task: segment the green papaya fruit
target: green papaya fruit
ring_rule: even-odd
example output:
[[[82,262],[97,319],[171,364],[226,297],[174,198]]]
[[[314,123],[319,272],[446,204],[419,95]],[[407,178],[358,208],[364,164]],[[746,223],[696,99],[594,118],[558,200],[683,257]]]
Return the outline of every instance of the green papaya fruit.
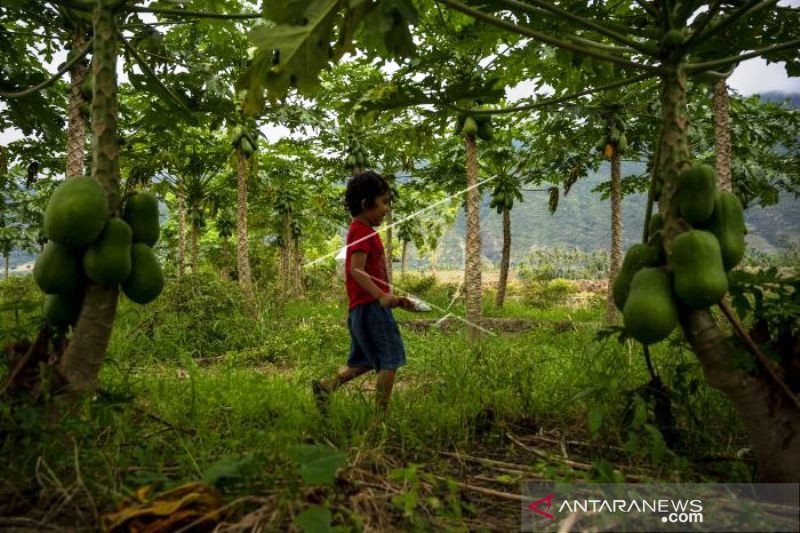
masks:
[[[77,289],[80,276],[80,253],[63,245],[50,241],[46,246],[35,262],[33,272],[34,279],[43,292],[50,294],[63,294],[72,292]]]
[[[673,241],[673,260],[675,293],[682,302],[693,309],[701,309],[706,308],[720,301],[728,289],[728,282],[724,268],[719,244],[715,236],[711,232],[700,230],[691,230],[678,235]]]
[[[612,293],[615,304],[620,311],[622,312],[630,290],[630,285],[635,274],[643,268],[660,266],[661,260],[661,251],[646,244],[639,243],[632,246],[626,253],[623,259],[623,264],[614,281],[612,287]]]
[[[478,126],[476,122],[473,117],[469,116],[465,120],[463,130],[462,128],[462,133],[467,136],[473,137],[477,134],[478,130]]]
[[[163,274],[157,259],[152,249],[143,243],[134,243],[131,248],[131,271],[129,276],[122,284],[122,291],[131,301],[141,304],[146,304],[152,301],[161,293],[164,283]]]
[[[346,163],[347,167],[355,167],[357,162],[355,157],[351,152],[351,154],[347,156]]]
[[[252,155],[254,148],[250,141],[246,137],[242,137],[240,141],[239,147],[242,153],[247,156]]]
[[[645,345],[656,343],[667,337],[675,328],[678,322],[678,310],[672,296],[672,288],[669,275],[663,268],[643,268],[633,276],[628,297],[625,303],[623,311],[623,317],[626,330],[633,338]]]
[[[65,294],[49,294],[45,296],[43,314],[45,321],[51,326],[58,328],[65,328],[75,324],[79,317],[82,306],[83,296],[80,292]]]
[[[677,193],[680,213],[683,218],[691,224],[699,223],[709,218],[713,211],[714,207],[716,187],[714,170],[710,165],[700,164],[691,167],[679,176],[678,189]]]
[[[648,235],[651,236],[657,231],[663,229],[664,221],[662,215],[659,213],[652,214],[649,222],[648,231]]]
[[[47,205],[44,216],[44,227],[46,236],[51,240],[63,245],[75,248],[83,247],[96,239],[104,227],[109,214],[108,203],[104,189],[97,180],[89,177],[73,177],[66,180],[55,189]]]
[[[93,76],[91,72],[86,72],[81,84],[80,88],[82,97],[85,101],[90,102],[93,97]]]
[[[126,201],[123,211],[123,220],[129,225],[132,232],[132,242],[136,243],[140,242],[152,247],[156,244],[160,236],[159,213],[158,199],[152,193],[145,191],[141,191],[129,196]]]
[[[132,231],[130,226],[124,221],[118,218],[111,218],[97,240],[88,247],[83,257],[83,268],[88,278],[95,283],[105,285],[117,285],[129,277],[131,269],[131,257]]]
[[[473,117],[479,127],[485,124],[490,124],[491,122],[491,115],[487,114],[477,114],[473,116]]]
[[[744,256],[745,246],[745,228],[743,208],[738,198],[734,193],[726,191],[718,191],[715,198],[714,210],[710,218],[702,224],[701,228],[714,234],[720,246],[724,269],[729,270],[736,266]]]
[[[492,141],[494,137],[493,128],[492,123],[488,121],[478,125],[478,129],[477,134],[480,139],[486,141]]]
[[[664,34],[662,38],[661,43],[662,48],[674,48],[681,45],[684,41],[684,33],[679,29],[671,29]]]
[[[620,154],[624,153],[627,149],[628,147],[628,143],[626,135],[622,132],[619,137],[619,139],[617,143],[617,148]]]

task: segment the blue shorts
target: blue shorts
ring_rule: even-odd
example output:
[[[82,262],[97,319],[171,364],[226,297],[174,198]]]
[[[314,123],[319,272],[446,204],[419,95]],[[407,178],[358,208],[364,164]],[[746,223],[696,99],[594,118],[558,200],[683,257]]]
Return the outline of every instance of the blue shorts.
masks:
[[[371,368],[376,371],[385,370],[395,370],[406,363],[404,346],[395,320],[390,309],[382,307],[379,302],[375,301],[357,306],[349,311],[348,326],[351,338],[351,346],[347,366],[357,368]]]

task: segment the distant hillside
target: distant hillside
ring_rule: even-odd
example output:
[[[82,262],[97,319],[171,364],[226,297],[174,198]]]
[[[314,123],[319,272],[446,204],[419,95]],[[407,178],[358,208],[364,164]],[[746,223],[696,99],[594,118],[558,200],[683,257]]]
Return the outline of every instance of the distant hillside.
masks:
[[[800,108],[800,93],[796,92],[791,92],[791,93],[779,91],[769,91],[759,95],[762,100],[769,102],[781,102],[788,101],[789,106],[795,108]]]
[[[547,209],[548,197],[546,192],[524,192],[525,201],[511,210],[512,240],[511,262],[519,262],[535,247],[577,248],[586,251],[607,250],[610,246],[610,201],[599,201],[599,194],[590,192],[610,174],[606,163],[598,174],[577,182],[566,197],[561,197],[557,212],[551,216]],[[800,200],[784,196],[777,205],[764,209],[753,207],[746,210],[746,221],[748,228],[748,245],[771,253],[791,242],[800,242]],[[488,197],[484,197],[481,209],[482,253],[487,260],[498,265],[502,248],[502,220],[495,210],[488,208]],[[624,248],[640,241],[647,198],[643,194],[625,197],[622,205]],[[464,219],[462,210],[454,224],[441,241],[438,263],[440,267],[460,268],[463,263]],[[416,256],[410,255],[414,266],[426,266],[427,260],[418,263]],[[623,168],[623,174],[630,172]]]

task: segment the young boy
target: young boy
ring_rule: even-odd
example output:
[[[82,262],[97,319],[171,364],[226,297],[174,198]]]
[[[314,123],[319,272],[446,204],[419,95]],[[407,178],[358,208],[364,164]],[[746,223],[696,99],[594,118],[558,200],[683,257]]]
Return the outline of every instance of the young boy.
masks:
[[[347,185],[344,202],[353,217],[346,238],[345,284],[349,302],[348,327],[351,339],[350,351],[346,366],[329,379],[312,381],[312,390],[318,405],[324,412],[328,394],[347,382],[371,370],[377,371],[376,399],[378,406],[386,413],[397,369],[405,363],[405,349],[390,308],[400,306],[407,309],[411,303],[406,299],[394,296],[387,279],[384,249],[379,235],[373,228],[379,226],[390,208],[390,187],[380,174],[370,171],[365,171],[351,178]]]

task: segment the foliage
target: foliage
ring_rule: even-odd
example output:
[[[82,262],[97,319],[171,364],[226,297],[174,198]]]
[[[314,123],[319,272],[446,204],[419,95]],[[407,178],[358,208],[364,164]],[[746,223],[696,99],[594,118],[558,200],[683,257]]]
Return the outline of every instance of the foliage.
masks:
[[[523,280],[549,280],[558,278],[573,279],[602,279],[607,277],[608,262],[607,251],[586,252],[579,249],[555,248],[535,248],[519,263],[519,277]]]
[[[546,280],[526,279],[523,283],[521,294],[524,303],[533,307],[542,308],[564,305],[570,295],[577,291],[576,285],[567,279],[556,279]]]

